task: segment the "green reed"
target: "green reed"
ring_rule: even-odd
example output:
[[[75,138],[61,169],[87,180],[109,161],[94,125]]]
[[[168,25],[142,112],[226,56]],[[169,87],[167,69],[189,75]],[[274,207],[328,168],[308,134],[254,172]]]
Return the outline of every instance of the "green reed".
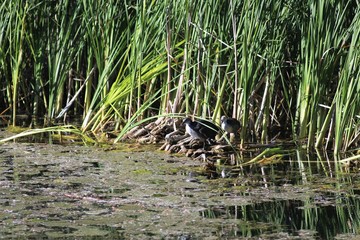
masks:
[[[12,114],[13,125],[17,114],[27,113],[36,117],[47,117],[51,122],[66,105],[75,93],[79,94],[74,104],[68,111],[69,115],[82,115],[82,130],[98,132],[107,129],[124,132],[132,127],[153,117],[173,114],[177,116],[190,115],[219,121],[221,114],[238,118],[242,124],[241,134],[242,144],[249,142],[267,143],[278,134],[296,141],[306,139],[308,148],[330,148],[337,153],[359,145],[360,130],[359,67],[359,8],[356,1],[302,1],[290,0],[272,1],[248,0],[214,1],[167,0],[162,2],[148,1],[104,1],[74,0],[26,2],[5,0],[0,5],[0,44],[1,112]],[[88,79],[85,88],[81,89],[84,79]],[[91,69],[95,69],[89,79]]]
[[[1,24],[4,32],[2,33],[8,41],[7,44],[3,38],[2,52],[3,62],[3,66],[8,68],[3,72],[8,71],[6,83],[8,83],[7,88],[8,98],[9,104],[12,109],[12,118],[15,119],[18,105],[19,97],[19,90],[21,83],[21,71],[23,66],[24,52],[24,42],[26,31],[26,25],[25,20],[27,16],[29,9],[28,3],[23,4],[21,1],[12,1],[5,5],[6,1],[1,7],[4,14],[2,18],[3,23]],[[13,124],[15,127],[15,121],[13,120]],[[6,61],[9,64],[6,66]],[[9,80],[11,75],[11,81]]]

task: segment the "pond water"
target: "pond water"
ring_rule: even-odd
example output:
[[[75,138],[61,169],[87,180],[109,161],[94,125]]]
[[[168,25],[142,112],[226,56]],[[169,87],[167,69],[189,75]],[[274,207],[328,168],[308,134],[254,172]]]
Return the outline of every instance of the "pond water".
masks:
[[[85,146],[32,143],[7,143],[0,146],[0,238],[33,239],[163,239],[307,239],[356,239],[360,229],[360,175],[354,167],[348,168],[314,157],[299,153],[282,162],[273,165],[261,166],[256,165],[240,168],[217,169],[229,171],[232,177],[209,179],[204,172],[204,163],[200,161],[156,151],[151,146],[137,145],[120,145],[115,149]]]

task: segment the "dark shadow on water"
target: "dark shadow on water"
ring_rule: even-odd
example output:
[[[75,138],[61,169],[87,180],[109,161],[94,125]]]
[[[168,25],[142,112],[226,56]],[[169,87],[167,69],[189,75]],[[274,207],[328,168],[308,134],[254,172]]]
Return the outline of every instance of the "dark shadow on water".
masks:
[[[239,226],[237,231],[233,235],[240,236],[257,236],[265,233],[282,232],[287,232],[294,236],[299,236],[299,231],[312,233],[314,237],[322,239],[333,239],[337,234],[353,232],[359,225],[359,221],[353,221],[359,218],[359,210],[360,202],[359,198],[351,197],[341,199],[346,202],[338,206],[330,205],[312,204],[297,200],[278,200],[242,206],[214,206],[200,212],[200,215],[205,218],[216,219],[232,219],[239,220]],[[240,225],[249,225],[249,228],[244,228]]]

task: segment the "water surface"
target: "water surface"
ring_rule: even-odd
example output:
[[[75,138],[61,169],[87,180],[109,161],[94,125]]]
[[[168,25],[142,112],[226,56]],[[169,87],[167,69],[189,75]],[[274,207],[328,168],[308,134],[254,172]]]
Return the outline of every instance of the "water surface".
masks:
[[[128,239],[260,239],[343,239],[356,238],[360,227],[359,175],[357,172],[316,158],[311,159],[306,155],[299,154],[277,164],[264,166],[257,165],[241,168],[231,168],[217,165],[217,171],[227,171],[226,178],[209,179],[204,171],[205,163],[184,157],[173,156],[144,145],[125,145],[118,150],[89,146],[19,143],[7,143],[0,146],[0,206],[0,238],[34,238],[38,239],[49,238],[76,239],[80,238],[107,239],[123,238]]]

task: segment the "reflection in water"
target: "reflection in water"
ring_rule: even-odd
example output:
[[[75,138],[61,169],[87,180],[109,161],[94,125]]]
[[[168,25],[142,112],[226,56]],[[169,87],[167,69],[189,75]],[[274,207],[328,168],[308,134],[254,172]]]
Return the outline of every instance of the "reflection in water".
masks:
[[[356,233],[360,226],[359,218],[360,202],[358,198],[350,197],[346,198],[339,196],[336,201],[338,202],[335,206],[330,200],[327,204],[325,199],[323,200],[326,204],[322,204],[322,202],[316,202],[315,198],[308,201],[290,200],[278,200],[241,206],[214,206],[200,212],[200,215],[205,218],[234,219],[239,220],[239,225],[237,230],[233,235],[240,236],[256,236],[263,233],[284,232],[290,233],[291,235],[298,236],[307,232],[315,237],[323,239],[331,239],[340,233]],[[244,225],[252,226],[250,227],[241,227]],[[340,200],[343,204],[339,204]]]

